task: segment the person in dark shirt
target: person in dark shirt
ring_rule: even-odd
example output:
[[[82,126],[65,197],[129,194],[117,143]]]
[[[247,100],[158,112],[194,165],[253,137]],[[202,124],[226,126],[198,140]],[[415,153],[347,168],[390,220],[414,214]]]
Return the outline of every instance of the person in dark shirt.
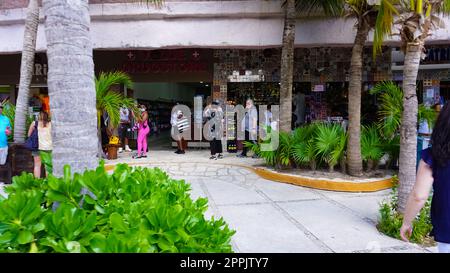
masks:
[[[431,142],[432,146],[422,151],[417,174],[416,182],[408,200],[404,216],[403,224],[400,230],[400,235],[403,240],[408,241],[408,236],[412,235],[412,222],[416,216],[424,206],[429,196],[432,188],[433,190],[433,195],[431,203],[431,220],[433,228],[431,233],[438,244],[439,252],[450,253],[450,144],[450,105],[448,102],[442,109],[438,118],[431,137]]]

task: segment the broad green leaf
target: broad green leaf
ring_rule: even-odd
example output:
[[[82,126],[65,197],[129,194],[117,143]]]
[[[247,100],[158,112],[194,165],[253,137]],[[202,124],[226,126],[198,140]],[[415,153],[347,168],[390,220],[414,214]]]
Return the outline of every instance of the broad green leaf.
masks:
[[[28,230],[23,230],[19,232],[18,239],[18,243],[21,244],[26,244],[31,242],[34,238],[32,232]]]
[[[110,223],[113,229],[124,232],[127,231],[128,228],[122,216],[119,214],[115,212],[110,215]]]

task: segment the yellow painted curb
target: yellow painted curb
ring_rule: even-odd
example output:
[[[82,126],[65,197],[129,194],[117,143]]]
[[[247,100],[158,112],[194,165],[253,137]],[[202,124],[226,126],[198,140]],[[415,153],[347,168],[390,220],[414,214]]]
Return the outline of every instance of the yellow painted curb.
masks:
[[[219,164],[222,165],[227,165],[245,168],[250,170],[262,178],[276,182],[288,183],[299,186],[323,190],[347,192],[373,192],[388,189],[393,187],[393,182],[392,178],[386,178],[381,180],[368,182],[354,182],[346,181],[340,182],[321,179],[316,179],[277,173],[269,170],[242,165],[234,164],[226,164]],[[111,171],[114,169],[115,165],[105,165],[105,171]],[[139,162],[134,163],[125,163],[129,165],[144,165],[147,163]]]
[[[264,179],[280,182],[287,183],[310,188],[333,191],[352,192],[371,192],[378,191],[391,188],[393,184],[392,178],[389,178],[376,181],[366,182],[340,182],[321,179],[315,179],[298,176],[286,175],[277,173],[259,168],[254,168],[254,172]]]

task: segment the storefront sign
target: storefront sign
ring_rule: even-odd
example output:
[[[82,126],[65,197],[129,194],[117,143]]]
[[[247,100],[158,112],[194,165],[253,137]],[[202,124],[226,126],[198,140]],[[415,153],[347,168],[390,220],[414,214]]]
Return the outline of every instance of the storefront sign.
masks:
[[[126,60],[122,65],[122,71],[132,74],[163,73],[182,73],[203,72],[207,72],[208,70],[207,62],[203,58],[201,51],[197,50],[180,49],[178,50],[164,50],[142,51],[129,51],[126,55]]]
[[[207,72],[207,64],[202,62],[195,62],[197,63],[189,62],[127,62],[122,65],[122,71],[131,74],[160,73],[182,73],[203,72]]]

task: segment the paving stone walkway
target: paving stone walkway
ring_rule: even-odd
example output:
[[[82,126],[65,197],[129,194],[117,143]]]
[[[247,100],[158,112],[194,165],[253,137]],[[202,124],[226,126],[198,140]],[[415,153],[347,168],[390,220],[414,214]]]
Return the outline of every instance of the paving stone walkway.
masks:
[[[209,160],[208,151],[190,151],[183,155],[176,155],[169,151],[156,151],[149,153],[148,159],[131,159],[128,153],[121,154],[118,160],[105,162],[109,164],[124,162],[136,164],[147,167],[158,167],[166,171],[172,178],[186,180],[192,187],[191,198],[206,197],[209,201],[209,208],[206,215],[209,219],[212,215],[216,218],[223,217],[230,227],[238,232],[233,237],[232,244],[235,252],[282,252],[286,253],[325,252],[396,252],[419,253],[436,252],[436,248],[424,248],[388,237],[378,232],[376,227],[379,203],[389,196],[389,190],[372,193],[347,193],[316,190],[262,179],[250,170],[239,165],[260,165],[262,160],[249,158],[239,159],[232,154],[225,154],[225,158],[220,160]]]
[[[209,160],[208,151],[189,151],[184,155],[176,155],[169,151],[150,152],[147,159],[130,160],[126,154],[121,154],[117,162],[135,163],[140,161],[140,165],[148,167],[158,167],[164,170],[175,179],[183,179],[192,186],[192,198],[205,197],[210,201],[207,217],[223,217],[230,226],[237,231],[232,241],[235,252],[388,252],[410,252],[417,253],[436,252],[435,248],[424,249],[414,244],[406,243],[386,236],[378,232],[376,227],[379,203],[389,197],[390,190],[371,193],[348,193],[317,190],[268,180],[261,178],[250,170],[241,166],[257,166],[262,164],[262,159],[238,158],[233,154],[225,154],[225,158],[220,160]]]

